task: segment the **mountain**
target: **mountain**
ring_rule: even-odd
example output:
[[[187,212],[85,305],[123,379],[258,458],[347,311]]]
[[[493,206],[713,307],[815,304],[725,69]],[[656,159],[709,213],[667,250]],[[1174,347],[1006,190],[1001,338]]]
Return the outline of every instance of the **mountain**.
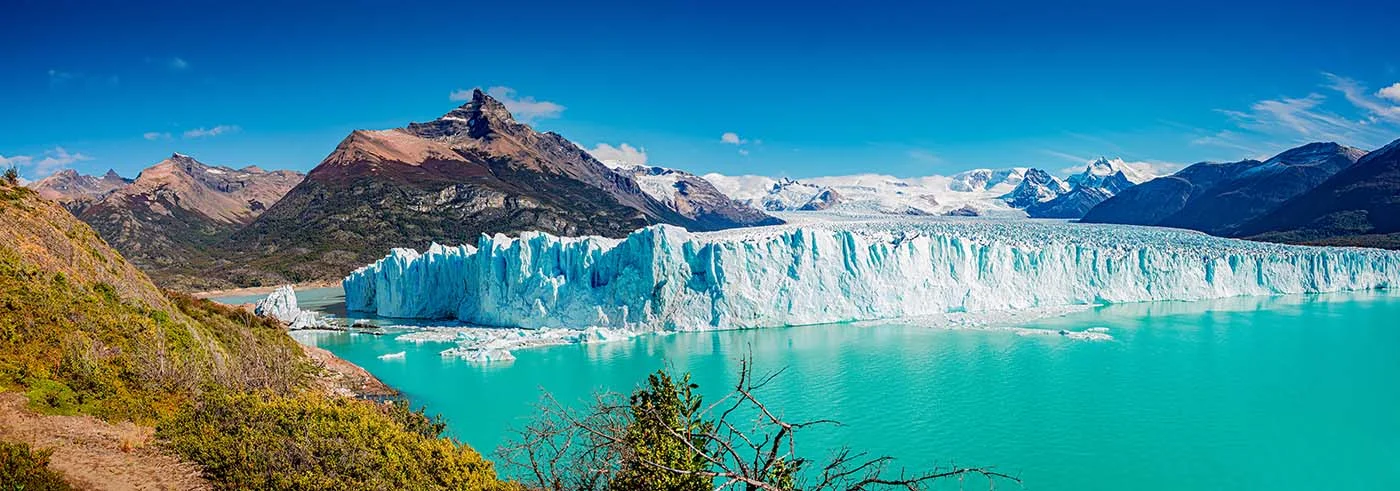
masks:
[[[110,168],[101,178],[81,174],[71,169],[66,169],[27,185],[36,190],[42,198],[58,202],[76,214],[96,200],[100,199],[115,190],[130,184],[132,180],[123,178]]]
[[[1069,186],[1062,180],[1042,170],[1032,168],[1025,171],[1022,175],[1022,179],[1010,193],[1004,195],[1000,198],[1013,208],[1023,209],[1035,204],[1051,200],[1069,191]]]
[[[396,129],[353,132],[278,203],[227,242],[230,261],[224,275],[235,282],[249,284],[339,278],[353,269],[381,257],[394,247],[425,248],[434,242],[454,244],[475,243],[481,234],[541,231],[567,236],[592,235],[619,237],[649,224],[666,223],[697,230],[710,230],[728,225],[688,218],[645,193],[633,178],[613,171],[565,138],[552,132],[541,133],[516,121],[501,103],[477,89],[469,102],[434,120]]]
[[[1366,246],[1400,248],[1400,139],[1371,152],[1313,188],[1289,200],[1268,213],[1239,227],[1237,234],[1254,239],[1290,243]]]
[[[1024,209],[1031,218],[1080,218],[1099,203],[1140,183],[1150,180],[1152,176],[1145,172],[1134,168],[1120,159],[1111,160],[1101,157],[1086,166],[1085,170],[1066,179],[1069,190],[1049,200],[1030,204]]]
[[[1243,171],[1240,175],[1223,183],[1196,199],[1190,201],[1183,209],[1162,222],[1163,226],[1196,229],[1215,235],[1235,236],[1240,226],[1273,210],[1283,203],[1316,187],[1337,173],[1353,165],[1367,153],[1363,150],[1332,143],[1313,143],[1286,151],[1258,165]]]
[[[827,209],[846,201],[841,193],[829,186],[816,185],[787,178],[773,178],[755,175],[729,176],[711,173],[702,177],[724,194],[744,205],[770,211],[818,211]]]
[[[1365,152],[1361,150],[1332,143],[1311,143],[1281,153],[1263,162],[1252,160],[1229,163],[1198,163],[1169,176],[1156,179],[1128,190],[1104,202],[1085,215],[1084,222],[1140,224],[1192,229],[1223,236],[1234,236],[1238,227],[1271,211],[1286,201],[1315,187],[1336,173],[1354,164]]]
[[[961,172],[952,176],[948,186],[949,190],[957,192],[976,192],[987,191],[1002,185],[1016,186],[1022,181],[1028,168],[988,169],[983,168]]]
[[[78,211],[77,217],[90,225],[110,244],[164,286],[196,288],[222,285],[210,282],[197,265],[204,263],[210,248],[252,221],[300,181],[303,175],[290,171],[267,171],[251,166],[240,169],[206,165],[188,156],[178,153],[142,171],[134,181],[112,190]]]
[[[1184,208],[1188,203],[1249,168],[1259,165],[1259,161],[1247,160],[1233,163],[1221,163],[1203,162],[1192,165],[1172,175],[1161,177],[1128,189],[1096,205],[1081,218],[1082,222],[1097,223],[1115,223],[1145,225],[1158,225]]]
[[[739,201],[771,211],[809,211],[832,210],[846,214],[903,215],[942,215],[952,211],[964,214],[973,211],[979,214],[1021,215],[999,198],[1013,191],[1023,180],[1023,176],[1034,169],[1013,168],[996,170],[978,169],[951,176],[930,176],[903,178],[880,174],[863,174],[807,178],[799,180],[752,175],[730,176],[712,173],[703,176],[720,190]]]
[[[726,228],[781,224],[783,221],[770,216],[748,205],[732,199],[720,191],[710,182],[698,176],[683,171],[655,166],[620,166],[613,169],[634,179],[643,191],[671,209],[707,228]]]

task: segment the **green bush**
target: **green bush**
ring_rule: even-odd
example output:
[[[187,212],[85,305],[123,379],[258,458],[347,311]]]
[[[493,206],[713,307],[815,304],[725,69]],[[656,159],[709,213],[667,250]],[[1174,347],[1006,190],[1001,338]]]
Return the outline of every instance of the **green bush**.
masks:
[[[52,450],[32,450],[27,444],[0,441],[0,491],[64,491],[73,489],[62,480],[62,476],[47,467]]]
[[[212,393],[157,426],[157,434],[181,455],[206,467],[206,476],[224,489],[363,489],[482,490],[514,488],[497,480],[492,464],[469,447],[421,431],[429,426],[408,427],[396,420],[410,413],[403,407],[342,398],[330,398],[307,391],[290,398],[268,393]]]

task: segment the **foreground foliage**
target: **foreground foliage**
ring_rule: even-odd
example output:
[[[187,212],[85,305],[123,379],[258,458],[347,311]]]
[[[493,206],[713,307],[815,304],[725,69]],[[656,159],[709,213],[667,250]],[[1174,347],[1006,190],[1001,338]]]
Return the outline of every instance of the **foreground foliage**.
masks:
[[[402,406],[346,401],[317,396],[283,397],[271,394],[213,394],[159,425],[157,435],[169,440],[174,450],[204,465],[219,486],[231,489],[426,489],[506,489],[495,478],[491,463],[474,450],[442,438],[430,428],[427,434],[407,430],[401,420],[422,420],[420,413],[403,412]]]
[[[705,406],[688,374],[677,378],[662,369],[649,377],[646,384],[625,398],[617,393],[600,393],[589,408],[571,409],[547,396],[539,417],[518,432],[517,438],[500,449],[501,462],[533,489],[555,491],[592,490],[628,490],[703,491],[731,489],[748,491],[922,489],[938,479],[981,476],[992,487],[999,481],[1020,482],[1017,478],[987,468],[948,466],[919,471],[892,468],[893,459],[844,449],[821,461],[796,453],[796,434],[838,422],[827,420],[796,422],[785,421],[754,395],[775,380],[782,371],[763,377],[754,377],[750,359],[741,363],[739,380],[731,393]]]
[[[47,468],[49,458],[52,452],[48,450],[34,450],[25,444],[0,441],[0,491],[66,491],[72,488],[62,480],[62,475]]]

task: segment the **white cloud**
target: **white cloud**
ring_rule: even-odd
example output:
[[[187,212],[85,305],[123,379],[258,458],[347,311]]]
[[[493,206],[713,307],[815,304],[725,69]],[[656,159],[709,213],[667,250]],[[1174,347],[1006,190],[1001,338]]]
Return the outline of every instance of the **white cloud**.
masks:
[[[91,160],[91,158],[81,153],[68,151],[64,148],[55,146],[40,156],[21,155],[10,157],[0,156],[0,167],[18,167],[23,173],[33,176],[46,176],[75,162]]]
[[[1400,103],[1400,81],[1390,86],[1383,88],[1376,93],[1377,96],[1382,98],[1391,100]]]
[[[172,57],[167,63],[169,68],[173,70],[183,70],[189,68],[189,63],[185,60],[179,57]]]
[[[142,135],[144,139],[152,141],[159,140],[167,140],[172,138],[171,134],[167,132],[147,132]]]
[[[606,143],[599,143],[587,152],[595,158],[612,167],[624,164],[637,165],[646,165],[648,160],[647,154],[644,148],[640,148],[634,147],[626,143],[622,143],[615,147]]]
[[[449,99],[454,102],[462,102],[470,100],[473,94],[473,90],[467,89],[456,89],[449,93]]]
[[[531,122],[542,119],[559,118],[566,107],[555,102],[538,100],[531,96],[517,97],[516,90],[509,87],[497,86],[488,88],[485,92],[493,98],[501,102],[517,120]],[[459,89],[452,91],[449,95],[450,100],[458,102],[471,99],[473,90]]]
[[[943,160],[931,152],[921,149],[915,149],[907,152],[908,157],[914,160],[932,164],[935,163],[939,163]]]
[[[748,142],[741,138],[737,133],[731,132],[726,132],[721,135],[721,142],[728,144],[741,145]]]
[[[746,149],[739,149],[738,151],[739,155],[743,156],[747,156],[750,155],[750,151]]]
[[[211,137],[227,134],[235,133],[241,131],[241,127],[234,125],[220,125],[208,128],[201,127],[185,131],[182,135],[184,139],[189,139]]]

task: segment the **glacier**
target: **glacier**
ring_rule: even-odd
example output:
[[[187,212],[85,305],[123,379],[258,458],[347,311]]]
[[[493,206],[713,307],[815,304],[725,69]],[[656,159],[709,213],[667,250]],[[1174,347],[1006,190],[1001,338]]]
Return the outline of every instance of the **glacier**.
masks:
[[[383,259],[354,271],[342,281],[348,310],[395,318],[452,319],[479,326],[526,328],[604,329],[628,332],[755,328],[1146,301],[1195,300],[1241,296],[1312,293],[1389,288],[1400,280],[1400,253],[1370,249],[1293,246],[1218,238],[1190,231],[1148,227],[1067,223],[1062,221],[922,218],[833,220],[703,233],[662,225],[641,229],[620,240],[597,237],[559,237],[529,231],[516,237],[482,235],[475,245],[433,245],[424,252],[396,248]]]

